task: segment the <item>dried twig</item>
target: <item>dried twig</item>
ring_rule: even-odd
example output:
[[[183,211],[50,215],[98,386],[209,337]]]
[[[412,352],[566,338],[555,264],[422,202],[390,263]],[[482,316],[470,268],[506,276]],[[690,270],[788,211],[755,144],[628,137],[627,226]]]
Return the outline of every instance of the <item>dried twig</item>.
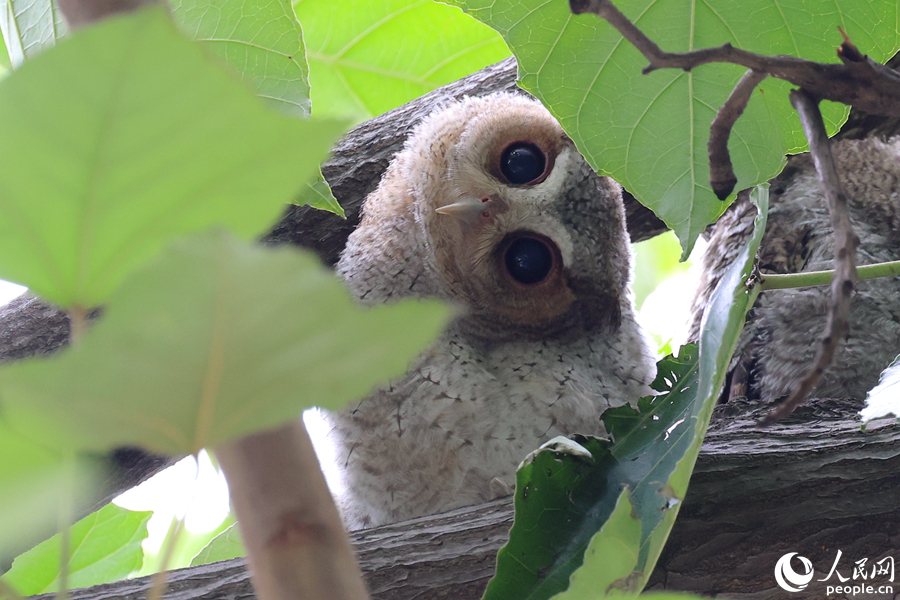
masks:
[[[767,425],[790,415],[814,387],[825,370],[830,364],[841,339],[849,333],[849,318],[850,300],[856,279],[856,250],[860,240],[853,230],[847,209],[847,199],[839,179],[817,100],[804,90],[793,90],[790,95],[791,103],[798,112],[822,186],[831,216],[835,241],[835,270],[831,285],[831,301],[826,329],[812,366],[786,401],[763,419],[759,424]]]
[[[606,20],[640,51],[650,63],[642,72],[648,73],[661,68],[678,68],[687,71],[699,65],[715,62],[725,62],[735,64],[791,82],[819,98],[843,103],[876,114],[900,117],[900,74],[860,53],[846,37],[837,53],[843,64],[825,64],[785,55],[766,56],[735,48],[729,44],[681,53],[664,52],[608,0],[570,0],[571,11],[576,14],[590,12]]]
[[[710,135],[708,143],[708,150],[710,170],[710,183],[713,191],[719,199],[723,200],[729,196],[738,182],[733,168],[727,143],[734,124],[746,107],[755,88],[767,75],[751,69],[746,72],[736,85],[729,97],[719,110],[710,127]]]

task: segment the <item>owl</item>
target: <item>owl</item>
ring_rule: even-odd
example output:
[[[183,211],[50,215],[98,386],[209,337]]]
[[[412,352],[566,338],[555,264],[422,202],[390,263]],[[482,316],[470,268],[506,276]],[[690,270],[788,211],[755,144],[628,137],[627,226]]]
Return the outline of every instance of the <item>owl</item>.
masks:
[[[351,529],[374,526],[478,503],[511,493],[518,463],[541,443],[559,435],[604,433],[600,417],[606,408],[633,402],[649,393],[655,370],[654,354],[636,321],[630,284],[632,261],[619,184],[595,174],[548,111],[534,99],[504,93],[452,103],[435,111],[417,127],[364,204],[362,221],[350,237],[336,270],[362,304],[371,305],[411,297],[444,299],[458,311],[437,341],[414,361],[406,375],[340,411],[327,415],[343,490],[336,499]]]
[[[750,313],[733,361],[726,397],[739,396],[770,402],[786,397],[811,366],[825,328],[830,299],[829,286],[763,291]],[[827,270],[833,268],[834,246],[830,216],[813,162],[808,153],[790,157],[784,172],[771,182],[768,224],[758,255],[758,266],[763,274]],[[849,216],[860,239],[857,262],[861,265],[900,259],[900,137],[887,142],[875,139],[832,141],[832,151],[848,201]],[[862,400],[879,379],[879,375],[900,352],[900,279],[895,277],[858,281],[852,298],[849,335],[839,347],[833,361],[813,391],[812,397]],[[701,286],[694,301],[691,338],[697,339],[701,312],[723,272],[752,232],[755,210],[745,197],[740,197],[713,228],[702,264]]]

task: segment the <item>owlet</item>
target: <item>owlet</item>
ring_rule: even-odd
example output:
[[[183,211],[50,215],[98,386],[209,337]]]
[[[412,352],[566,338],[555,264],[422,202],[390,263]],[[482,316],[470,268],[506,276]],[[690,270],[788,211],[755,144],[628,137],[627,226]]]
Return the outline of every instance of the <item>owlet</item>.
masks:
[[[771,403],[789,394],[810,367],[825,329],[830,297],[829,286],[763,291],[751,312],[734,358],[728,396],[745,396]],[[809,154],[791,156],[783,173],[771,182],[768,224],[758,255],[758,265],[763,273],[791,273],[832,269],[834,254],[833,229],[821,185]],[[900,259],[900,137],[889,142],[873,139],[832,141],[832,150],[846,196],[851,220],[860,241],[856,264],[861,265]],[[858,281],[852,298],[849,337],[843,341],[813,393],[812,397],[862,400],[878,381],[879,375],[900,352],[900,277]],[[755,210],[745,198],[739,198],[714,227],[704,261],[702,285],[695,300],[692,338],[697,338],[700,312],[723,272],[752,231]]]
[[[459,308],[456,317],[433,345],[416,360],[405,376],[329,417],[345,492],[337,498],[349,528],[377,525],[482,502],[507,492],[514,483],[515,469],[525,455],[556,435],[603,433],[600,415],[606,408],[634,402],[647,393],[655,372],[654,357],[635,318],[630,284],[632,261],[619,184],[595,174],[551,115],[536,101],[512,94],[499,94],[452,103],[434,112],[420,124],[391,163],[377,189],[366,198],[361,223],[348,240],[337,270],[359,302],[371,305],[413,296],[444,299]]]

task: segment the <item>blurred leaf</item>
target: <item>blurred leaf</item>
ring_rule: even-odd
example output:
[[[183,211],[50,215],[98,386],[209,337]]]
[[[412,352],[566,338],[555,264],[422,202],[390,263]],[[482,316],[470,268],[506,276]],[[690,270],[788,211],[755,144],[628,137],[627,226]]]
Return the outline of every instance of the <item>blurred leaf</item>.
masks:
[[[0,514],[0,566],[43,539],[50,537],[57,530],[60,501],[77,504],[94,495],[101,484],[105,466],[101,458],[77,457],[74,464],[66,463],[60,455],[25,438],[10,428],[5,420],[0,419]],[[70,497],[66,497],[66,484],[71,484]],[[40,419],[42,415],[36,413],[34,419]]]
[[[59,39],[66,34],[66,27],[61,12],[53,0],[0,0],[0,30],[3,36],[10,65],[14,68],[20,67],[26,59],[32,58],[42,51],[55,45]]]
[[[325,210],[333,213],[345,219],[345,212],[334,196],[330,187],[319,169],[314,181],[307,183],[297,198],[293,202],[298,205],[308,205],[321,210]]]
[[[103,317],[78,345],[48,359],[28,359],[0,368],[2,408],[16,427],[34,437],[97,452],[120,446],[139,446],[164,455],[189,454],[300,416],[303,409],[315,405],[334,410],[367,393],[374,384],[403,372],[411,358],[441,331],[448,311],[438,303],[415,302],[364,310],[356,306],[335,276],[310,255],[291,248],[265,248],[234,240],[229,233],[215,232],[182,240],[128,282],[111,300]],[[38,422],[20,417],[41,409],[45,416]]]
[[[237,2],[222,0],[174,0],[170,5],[173,19],[188,36],[201,41],[241,75],[256,91],[258,95],[269,100],[275,109],[289,116],[307,118],[310,112],[309,68],[307,64],[301,29],[289,0],[244,0]]]
[[[295,3],[296,13],[303,27],[309,60],[313,113],[319,116],[352,117],[358,122],[373,117],[509,56],[509,51],[502,39],[493,31],[463,14],[456,8],[428,0],[300,0]]]
[[[286,201],[307,181],[341,129],[335,122],[314,123],[285,118],[266,110],[247,89],[211,60],[197,44],[185,40],[175,29],[162,7],[154,7],[80,31],[64,44],[44,52],[0,83],[0,230],[0,277],[21,283],[60,306],[94,306],[103,302],[127,274],[158,252],[174,235],[205,229],[214,224],[226,225],[246,240],[257,237],[280,216]]]
[[[572,593],[559,596],[568,600],[602,596],[609,587],[633,594],[643,589],[663,547],[687,490],[688,482],[746,316],[758,293],[746,285],[765,226],[768,188],[760,185],[750,196],[760,210],[753,235],[724,276],[705,311],[699,348],[695,345],[682,346],[678,358],[670,356],[659,362],[657,376],[651,387],[661,394],[642,398],[636,408],[625,406],[609,409],[602,416],[612,441],[572,436],[574,443],[557,437],[524,462],[517,475],[515,506],[516,514],[508,544],[499,552],[497,573],[490,583],[483,599],[547,599],[570,588],[570,580],[577,583]],[[632,518],[639,522],[639,535],[634,536]],[[626,503],[629,517],[623,516]]]
[[[245,556],[246,552],[242,540],[237,524],[235,523],[230,526],[215,537],[197,554],[191,562],[191,566],[197,566],[235,558]]]
[[[153,512],[132,512],[112,504],[108,505],[72,525],[70,533],[69,585],[72,589],[120,580],[140,567],[143,559],[141,543],[147,536],[146,524]],[[58,534],[18,557],[4,577],[22,594],[31,595],[57,591],[60,554],[60,536]]]
[[[681,251],[677,238],[671,230],[633,245],[635,257],[635,268],[634,281],[632,286],[635,296],[635,304],[640,307],[649,294],[653,292],[661,283],[679,274],[686,274],[691,263],[679,261]]]
[[[592,14],[573,16],[562,0],[524,0],[514,3],[498,3],[491,0],[450,0],[501,33],[518,58],[520,85],[544,101],[594,168],[617,179],[676,232],[684,249],[683,256],[688,256],[698,234],[728,206],[715,198],[708,184],[707,142],[711,120],[745,69],[722,64],[700,66],[689,72],[662,69],[642,76],[646,60],[608,24]],[[766,54],[787,54],[824,62],[835,62],[834,48],[841,40],[837,27],[841,25],[858,47],[877,61],[884,61],[898,48],[900,7],[894,0],[837,0],[826,6],[818,0],[799,0],[788,5],[772,0],[719,0],[714,3],[685,3],[678,0],[617,0],[615,5],[664,50],[676,52],[730,43],[737,47]],[[799,123],[787,99],[789,84],[769,77],[760,85],[733,132],[729,147],[739,181],[738,189],[750,187],[777,174],[787,151],[806,147]],[[832,133],[846,116],[846,107],[827,103],[823,105]]]

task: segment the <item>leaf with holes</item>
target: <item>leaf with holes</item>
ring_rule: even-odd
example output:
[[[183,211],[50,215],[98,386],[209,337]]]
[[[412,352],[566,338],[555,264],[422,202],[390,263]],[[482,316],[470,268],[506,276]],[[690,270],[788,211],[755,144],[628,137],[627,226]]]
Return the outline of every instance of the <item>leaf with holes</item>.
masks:
[[[760,210],[753,235],[726,273],[711,299],[703,320],[700,345],[682,346],[678,357],[669,356],[659,362],[656,380],[650,385],[660,394],[640,399],[636,408],[625,406],[609,409],[602,416],[610,441],[575,436],[553,440],[523,462],[517,474],[515,517],[508,544],[498,554],[497,572],[487,588],[484,600],[518,599],[541,600],[553,597],[568,600],[601,596],[611,591],[634,595],[642,590],[654,567],[683,500],[699,450],[747,314],[757,295],[746,286],[765,227],[767,208],[767,187],[759,186],[750,197]]]

